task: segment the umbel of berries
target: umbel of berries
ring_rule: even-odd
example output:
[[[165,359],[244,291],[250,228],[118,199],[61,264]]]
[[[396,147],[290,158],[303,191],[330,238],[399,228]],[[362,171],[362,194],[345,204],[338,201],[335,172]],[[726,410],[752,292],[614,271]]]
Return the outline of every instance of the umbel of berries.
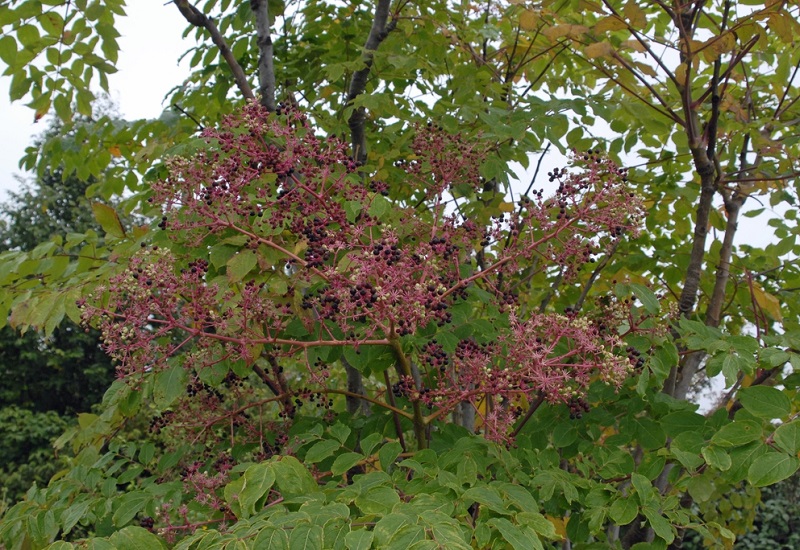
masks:
[[[449,133],[436,124],[417,126],[404,160],[375,178],[353,162],[345,142],[320,136],[303,113],[287,106],[278,117],[253,103],[202,134],[210,145],[191,158],[170,158],[167,177],[153,185],[152,205],[160,205],[158,231],[111,281],[81,302],[84,321],[101,325],[105,348],[117,362],[119,375],[137,392],[153,378],[179,382],[151,427],[155,431],[171,430],[176,438],[209,443],[226,436],[231,444],[276,445],[263,437],[267,429],[282,435],[312,397],[323,415],[336,409],[338,399],[349,392],[339,357],[371,356],[369,350],[384,350],[392,359],[381,367],[361,366],[376,382],[365,385],[371,405],[405,413],[416,423],[439,421],[465,403],[473,405],[487,437],[505,439],[521,414],[517,407],[543,398],[552,403],[577,403],[593,380],[618,385],[637,365],[605,319],[591,320],[572,310],[563,313],[541,312],[525,303],[524,282],[537,273],[559,272],[567,284],[595,257],[609,251],[623,235],[635,236],[643,207],[625,186],[626,172],[595,151],[575,157],[573,168],[552,171],[549,178],[559,186],[551,198],[538,191],[520,201],[510,213],[497,213],[482,226],[452,207],[453,196],[485,193],[479,169],[491,152],[490,140]],[[495,328],[491,333],[470,328],[476,318]],[[415,199],[392,202],[395,186]],[[423,405],[434,411],[427,418],[421,412]]]

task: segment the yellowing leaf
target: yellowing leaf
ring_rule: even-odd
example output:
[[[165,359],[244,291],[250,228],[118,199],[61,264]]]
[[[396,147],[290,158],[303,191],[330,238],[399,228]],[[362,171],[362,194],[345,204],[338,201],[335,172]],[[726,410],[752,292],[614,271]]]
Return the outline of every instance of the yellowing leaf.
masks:
[[[773,295],[766,292],[761,286],[754,282],[753,285],[753,295],[758,306],[771,317],[777,321],[783,321],[779,299]]]
[[[116,211],[110,206],[95,201],[92,205],[93,214],[96,220],[107,234],[117,238],[124,238],[126,234],[125,230]]]
[[[634,65],[644,74],[653,77],[657,77],[658,73],[654,67],[651,64],[639,62],[635,62]]]
[[[108,149],[110,153],[113,157],[117,157],[117,158],[121,156],[121,151],[119,146],[117,145],[113,145],[108,148]]]
[[[584,53],[586,57],[591,59],[601,57],[608,57],[612,55],[614,51],[613,45],[606,41],[591,44],[584,49]]]
[[[792,16],[784,12],[771,12],[769,16],[767,24],[770,30],[774,32],[780,39],[783,43],[791,43],[794,39],[794,35],[792,31],[790,19]]]
[[[645,52],[646,50],[645,46],[639,41],[635,39],[631,39],[623,42],[623,46],[624,46],[633,50],[640,53]]]
[[[512,212],[515,210],[515,206],[513,203],[509,202],[503,202],[499,204],[498,209],[503,212]]]
[[[552,516],[550,515],[545,515],[546,519],[551,522],[554,526],[557,534],[561,539],[566,538],[566,526],[569,520],[569,518],[566,519]]]
[[[685,63],[681,63],[675,70],[675,77],[680,85],[685,86],[686,84],[687,70],[687,66]]]
[[[547,28],[541,33],[551,40],[556,40],[559,38],[565,37],[576,38],[588,32],[589,28],[582,25],[562,24]]]
[[[643,10],[639,6],[637,1],[629,0],[623,9],[623,12],[630,25],[633,29],[640,30],[644,28],[647,24],[647,20],[646,15]]]
[[[623,20],[618,17],[614,15],[609,15],[598,22],[594,27],[594,31],[597,33],[604,33],[604,32],[620,30],[627,28],[627,24]]]
[[[540,15],[538,10],[526,10],[521,13],[519,23],[521,29],[526,30],[536,30],[540,21]]]

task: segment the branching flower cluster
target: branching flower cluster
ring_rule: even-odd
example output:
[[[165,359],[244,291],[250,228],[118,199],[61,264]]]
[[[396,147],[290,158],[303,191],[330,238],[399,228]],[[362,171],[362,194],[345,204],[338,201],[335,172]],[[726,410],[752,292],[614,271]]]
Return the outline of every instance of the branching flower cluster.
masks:
[[[100,322],[108,352],[118,361],[120,376],[133,381],[180,363],[190,374],[194,391],[187,391],[187,402],[206,394],[199,382],[206,371],[244,365],[273,395],[248,405],[241,381],[231,403],[192,409],[199,416],[205,410],[211,419],[195,418],[194,429],[207,432],[215,422],[247,424],[246,408],[275,404],[287,420],[311,398],[328,409],[336,392],[345,393],[345,382],[330,374],[339,370],[312,352],[337,347],[361,351],[370,346],[389,346],[397,360],[395,389],[414,405],[436,409],[430,417],[408,414],[416,422],[439,418],[462,403],[492,402],[480,410],[487,436],[503,439],[520,412],[515,404],[542,396],[552,402],[569,402],[582,394],[592,379],[618,384],[631,370],[616,333],[576,314],[528,313],[520,304],[522,273],[534,266],[561,266],[570,277],[627,231],[635,236],[642,210],[638,199],[625,188],[626,172],[595,151],[574,157],[578,170],[550,173],[560,184],[553,198],[535,193],[518,203],[511,214],[497,213],[488,227],[458,216],[447,204],[451,187],[468,183],[478,193],[484,185],[478,171],[489,150],[480,140],[449,134],[434,124],[419,126],[407,161],[399,163],[403,184],[424,201],[403,200],[388,181],[370,181],[339,139],[318,137],[301,112],[287,108],[270,115],[253,104],[224,121],[221,129],[204,131],[209,146],[192,158],[171,158],[168,178],[154,185],[151,202],[164,210],[159,226],[175,247],[143,245],[126,270],[82,304],[85,322]],[[453,307],[466,305],[501,329],[493,340],[463,339],[448,350],[436,341],[437,332],[454,334]],[[380,406],[386,388],[382,377],[364,398]]]

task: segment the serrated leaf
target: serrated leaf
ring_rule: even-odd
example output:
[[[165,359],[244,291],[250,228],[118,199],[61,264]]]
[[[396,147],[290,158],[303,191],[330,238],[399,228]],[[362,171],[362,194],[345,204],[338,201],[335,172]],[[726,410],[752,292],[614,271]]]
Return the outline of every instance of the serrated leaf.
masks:
[[[93,202],[91,206],[94,216],[96,220],[107,234],[117,238],[124,238],[126,233],[117,213],[112,207],[102,203],[97,202]]]

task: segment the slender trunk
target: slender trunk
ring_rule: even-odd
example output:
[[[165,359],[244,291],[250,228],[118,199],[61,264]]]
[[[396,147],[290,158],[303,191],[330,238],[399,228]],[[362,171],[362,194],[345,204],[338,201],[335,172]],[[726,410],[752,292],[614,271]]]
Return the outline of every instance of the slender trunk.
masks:
[[[267,0],[251,0],[251,8],[255,16],[257,40],[259,55],[258,67],[260,100],[262,106],[271,112],[276,111],[275,94],[276,84],[273,55],[273,45],[270,33],[270,21]]]

